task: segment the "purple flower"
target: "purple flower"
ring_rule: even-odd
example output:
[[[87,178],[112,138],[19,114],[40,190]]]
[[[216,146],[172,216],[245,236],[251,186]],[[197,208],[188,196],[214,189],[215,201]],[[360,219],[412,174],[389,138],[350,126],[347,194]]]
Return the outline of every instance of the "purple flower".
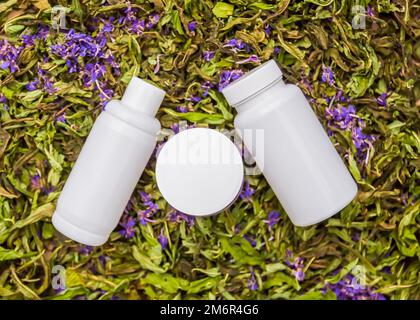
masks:
[[[112,32],[115,28],[115,27],[113,23],[115,19],[115,18],[111,16],[109,19],[110,20],[102,20],[103,24],[101,31],[106,34],[108,34]]]
[[[46,195],[47,195],[54,191],[54,188],[50,186],[51,187],[43,187],[42,190],[43,194]]]
[[[23,47],[16,47],[10,43],[10,42],[4,39],[0,39],[0,69],[7,70],[11,73],[15,73],[19,68],[17,64],[18,57],[22,51]]]
[[[357,155],[359,159],[368,159],[368,151],[372,143],[375,139],[373,135],[363,134],[362,129],[364,126],[364,122],[357,116],[355,107],[350,103],[347,108],[340,104],[336,106],[330,106],[325,108],[325,114],[328,121],[328,126],[338,128],[342,130],[347,130],[351,132],[352,140],[357,150]],[[347,101],[350,99],[343,97],[341,90],[337,92],[333,100]],[[332,131],[330,130],[328,135],[332,135]]]
[[[194,33],[197,27],[197,23],[196,21],[192,21],[188,23],[188,30],[193,33]]]
[[[98,259],[104,268],[106,266],[107,258],[108,257],[104,255],[100,255],[98,258]]]
[[[38,72],[38,77],[37,77],[26,85],[26,89],[30,91],[33,91],[37,89],[42,89],[51,95],[55,93],[58,89],[54,88],[54,84],[48,75],[47,71],[38,66],[37,70]]]
[[[382,93],[377,99],[377,101],[378,105],[386,107],[387,105],[387,93]]]
[[[130,216],[128,216],[125,220],[124,222],[120,222],[120,224],[119,224],[123,229],[119,231],[119,234],[123,236],[124,238],[129,239],[133,237],[135,235],[135,231],[136,219]]]
[[[331,69],[330,67],[327,67],[323,65],[322,68],[322,82],[327,83],[331,85],[332,85],[335,83],[334,78],[334,74]]]
[[[80,247],[79,245],[79,250],[78,250],[81,254],[86,255],[88,255],[92,253],[93,251],[93,247],[88,245],[81,245]]]
[[[334,284],[326,283],[324,290],[330,289],[336,296],[338,300],[386,300],[385,296],[381,294],[376,292],[371,288],[359,283],[358,279],[356,279],[353,275],[349,274],[338,282]]]
[[[292,270],[292,274],[295,276],[296,280],[300,282],[304,280],[305,276],[305,274],[303,270],[304,268],[304,261],[301,257],[297,257],[293,259],[293,254],[291,251],[287,249],[286,252],[286,259],[285,264],[291,268]],[[292,263],[291,260],[293,260],[294,261]]]
[[[195,217],[193,216],[187,215],[176,210],[174,210],[174,211],[170,213],[168,220],[171,222],[181,223],[179,222],[184,221],[185,221],[189,227],[192,227],[195,223]]]
[[[103,81],[107,66],[116,75],[120,75],[120,70],[112,53],[106,49],[106,44],[107,40],[104,33],[99,33],[94,37],[81,33],[79,33],[72,29],[65,33],[65,38],[63,43],[56,43],[51,46],[51,52],[66,61],[67,68],[69,73],[80,73],[84,86],[90,86],[94,84],[93,89],[98,90],[100,99],[105,102],[111,99],[113,95],[113,91],[109,89],[107,83]],[[48,90],[52,90],[52,83],[44,80],[44,87]]]
[[[33,91],[37,89],[39,84],[39,80],[37,77],[36,79],[30,82],[25,86],[28,91]]]
[[[150,195],[143,191],[140,192],[140,193],[143,204],[146,208],[147,209],[138,211],[138,216],[139,220],[142,225],[146,225],[149,222],[156,222],[150,218],[158,211],[158,206],[151,199]]]
[[[256,239],[253,237],[248,235],[244,235],[243,238],[248,241],[251,245],[253,247],[255,247],[257,244]]]
[[[180,131],[180,127],[179,123],[173,123],[171,126],[172,131],[176,134],[178,134]]]
[[[131,33],[138,35],[142,34],[144,30],[146,25],[145,20],[138,20],[137,16],[138,12],[138,10],[139,9],[128,6],[127,8],[123,10],[123,15],[118,19],[118,23],[119,25],[123,25],[126,30]]]
[[[106,66],[97,62],[95,63],[88,63],[86,64],[84,69],[82,72],[82,79],[84,86],[89,87],[99,79],[100,79],[105,76],[106,70]]]
[[[150,211],[145,210],[141,210],[136,214],[138,214],[138,218],[141,224],[143,225],[147,225],[148,222],[154,222],[156,221],[149,218],[154,214]]]
[[[202,94],[205,98],[208,94],[210,89],[212,89],[214,86],[214,84],[209,81],[205,81],[201,86],[201,89],[205,90],[204,91],[204,93]]]
[[[159,14],[155,13],[157,14],[152,14],[154,15],[149,16],[149,20],[146,24],[146,29],[150,30],[151,29],[155,26],[156,26],[160,19],[160,18]]]
[[[335,108],[333,107],[329,107],[325,108],[326,118],[327,116],[329,126],[334,126],[344,130],[352,127],[356,124],[357,120],[356,110],[354,106],[350,104],[348,107],[346,107],[339,105]]]
[[[268,24],[264,27],[264,30],[267,36],[270,36],[272,31],[272,27]]]
[[[392,274],[392,271],[390,266],[384,266],[386,267],[382,268],[381,272],[388,274]]]
[[[255,193],[255,190],[251,188],[249,183],[247,180],[244,185],[244,187],[240,195],[241,199],[247,201],[251,200],[252,195]]]
[[[352,131],[352,136],[353,142],[359,152],[362,153],[371,147],[371,143],[375,140],[374,136],[370,135],[364,134],[361,127],[354,127]]]
[[[35,175],[31,177],[31,180],[30,178],[32,188],[36,189],[40,189],[41,187],[41,179],[39,174],[35,174]]]
[[[281,49],[279,47],[275,47],[274,50],[274,54],[277,55],[280,53]]]
[[[220,92],[223,88],[224,88],[230,83],[240,78],[244,73],[242,70],[238,69],[239,70],[223,70],[220,75],[220,78],[218,88]]]
[[[267,220],[263,220],[264,222],[268,224],[269,230],[271,230],[274,226],[280,219],[280,213],[274,210],[269,213],[268,218]]]
[[[370,6],[368,6],[367,9],[367,14],[369,17],[373,17],[375,16],[373,8]]]
[[[164,229],[162,228],[160,235],[158,237],[158,241],[160,244],[162,248],[162,251],[163,249],[164,251],[167,246],[169,242],[167,237],[163,234]]]
[[[304,280],[305,276],[305,274],[301,268],[297,268],[299,269],[293,271],[293,273],[296,279],[300,282]]]
[[[245,234],[244,236],[243,234],[243,238],[248,241],[251,245],[253,247],[255,247],[257,243],[255,237]],[[241,232],[241,228],[240,224],[237,224],[234,229],[234,231],[237,235],[238,234]]]
[[[62,113],[62,114],[55,118],[56,123],[57,122],[66,123],[65,112]]]
[[[216,54],[212,51],[204,51],[203,54],[203,59],[207,62],[213,59],[215,55]]]
[[[0,103],[3,104],[3,109],[7,111],[8,109],[9,111],[8,102],[8,101],[6,97],[0,92]]]
[[[106,84],[103,82],[96,82],[94,86],[94,87],[95,90],[99,90],[99,98],[101,99],[103,107],[105,107],[106,103],[113,97],[114,93],[115,92],[111,89],[106,87]]]
[[[147,207],[146,211],[153,213],[157,212],[158,211],[158,207],[151,199],[150,195],[143,191],[140,192],[140,193],[143,204]]]
[[[352,240],[356,242],[360,240],[360,233],[356,231],[355,233],[354,231],[354,233],[351,238],[352,238]]]
[[[189,109],[185,106],[179,106],[176,108],[177,112],[184,113],[188,113],[189,111]]]
[[[37,28],[37,29],[36,33],[22,36],[22,42],[25,47],[32,46],[35,44],[35,40],[40,40],[45,41],[49,33],[50,33],[50,29],[48,25],[45,25],[39,24]]]
[[[234,38],[229,40],[222,46],[225,47],[231,48],[235,51],[239,51],[243,50],[250,51],[250,46],[243,41]]]
[[[243,64],[252,62],[253,63],[259,63],[260,61],[259,57],[256,55],[252,55],[250,56],[246,59],[239,61],[235,62],[238,64]]]
[[[248,289],[252,290],[253,291],[257,290],[259,286],[258,285],[257,280],[255,276],[255,274],[252,268],[250,268],[251,277],[247,280],[247,285]]]
[[[202,99],[201,97],[192,95],[191,97],[186,100],[188,100],[194,103],[197,103],[201,101]]]

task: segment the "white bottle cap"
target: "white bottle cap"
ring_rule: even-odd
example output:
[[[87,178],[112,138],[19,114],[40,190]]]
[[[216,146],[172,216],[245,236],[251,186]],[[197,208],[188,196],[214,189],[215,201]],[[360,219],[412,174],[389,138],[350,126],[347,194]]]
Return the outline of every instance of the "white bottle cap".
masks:
[[[125,105],[142,112],[150,115],[155,116],[163,100],[165,95],[165,91],[137,77],[133,76],[128,85],[120,101]]]
[[[183,213],[196,216],[204,216],[218,213],[230,205],[236,198],[240,192],[244,176],[244,170],[241,156],[237,148],[230,139],[218,131],[204,128],[193,128],[181,132],[169,139],[159,153],[156,166],[156,179],[158,187],[163,196],[172,207]]]
[[[260,66],[252,70],[222,89],[222,93],[225,97],[229,104],[234,107],[239,103],[257,93],[268,86],[282,79],[282,74],[281,70],[275,60],[269,60]]]

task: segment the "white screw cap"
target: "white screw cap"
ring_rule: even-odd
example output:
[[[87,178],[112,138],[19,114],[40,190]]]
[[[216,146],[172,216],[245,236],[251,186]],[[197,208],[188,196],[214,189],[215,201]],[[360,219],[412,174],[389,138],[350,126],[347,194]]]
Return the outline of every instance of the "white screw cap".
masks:
[[[204,128],[194,128],[182,131],[171,138],[165,144],[158,155],[156,167],[156,178],[158,187],[163,196],[171,206],[183,213],[196,216],[204,216],[218,213],[228,207],[236,198],[241,191],[244,175],[244,170],[241,156],[237,148],[229,138],[215,130]]]
[[[282,79],[282,74],[281,70],[275,60],[270,60],[254,69],[253,69],[238,79],[234,81],[224,88],[222,92],[229,104],[234,107],[239,103],[248,98],[275,82]]]
[[[125,105],[142,112],[150,115],[155,116],[165,96],[165,91],[137,77],[133,76],[128,85],[120,101]]]

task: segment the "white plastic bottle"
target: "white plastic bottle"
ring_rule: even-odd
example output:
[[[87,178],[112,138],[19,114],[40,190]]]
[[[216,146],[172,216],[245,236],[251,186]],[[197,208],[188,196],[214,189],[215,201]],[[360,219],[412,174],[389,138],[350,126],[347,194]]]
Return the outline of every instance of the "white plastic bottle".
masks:
[[[357,186],[342,160],[337,152],[302,92],[297,86],[283,83],[281,70],[274,60],[270,60],[232,83],[222,91],[227,100],[237,111],[237,115],[234,121],[235,127],[244,140],[244,144],[254,157],[256,163],[261,170],[288,215],[294,224],[298,226],[308,226],[325,220],[338,212],[351,202],[357,193]],[[244,134],[246,130],[251,131],[262,130],[264,135],[264,148],[255,148],[252,138],[256,134]],[[255,152],[259,149],[265,152]]]
[[[114,100],[110,101],[95,122],[59,197],[56,209],[52,219],[53,224],[58,231],[75,241],[88,245],[97,246],[106,242],[110,234],[117,225],[133,191],[156,145],[156,135],[160,129],[160,124],[155,115],[165,95],[164,91],[138,78],[133,77],[120,101]]]

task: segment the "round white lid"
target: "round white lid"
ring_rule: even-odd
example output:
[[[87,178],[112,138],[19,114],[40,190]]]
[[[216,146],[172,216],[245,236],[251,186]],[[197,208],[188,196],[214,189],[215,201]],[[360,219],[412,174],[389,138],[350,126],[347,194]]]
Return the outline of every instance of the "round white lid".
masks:
[[[239,103],[263,89],[271,84],[276,81],[282,79],[282,74],[281,70],[275,60],[269,60],[258,67],[250,71],[231,83],[223,89],[222,88],[222,93],[225,97],[229,104],[234,107]]]
[[[156,165],[156,179],[159,190],[168,203],[174,208],[183,213],[196,216],[203,216],[218,213],[230,205],[237,197],[241,189],[244,176],[244,171],[242,159],[238,149],[228,137],[215,130],[204,128],[193,128],[182,131],[168,140],[159,152]]]

